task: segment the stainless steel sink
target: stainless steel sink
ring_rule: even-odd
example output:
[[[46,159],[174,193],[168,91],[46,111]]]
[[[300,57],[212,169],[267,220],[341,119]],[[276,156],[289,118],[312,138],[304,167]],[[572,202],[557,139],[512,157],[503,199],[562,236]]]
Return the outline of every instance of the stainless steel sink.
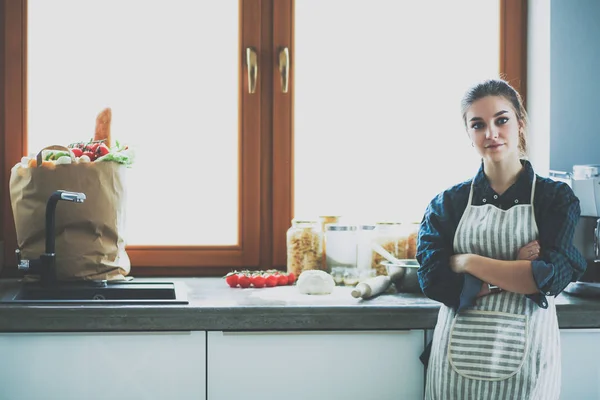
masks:
[[[62,283],[50,286],[43,286],[38,283],[24,283],[17,288],[9,291],[0,299],[0,303],[74,304],[188,304],[187,294],[183,283],[175,282],[141,281],[111,282],[99,281],[93,282]]]

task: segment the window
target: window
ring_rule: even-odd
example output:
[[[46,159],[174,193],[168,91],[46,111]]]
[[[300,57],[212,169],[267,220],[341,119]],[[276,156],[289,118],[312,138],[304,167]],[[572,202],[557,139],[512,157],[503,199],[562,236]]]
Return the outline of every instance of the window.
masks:
[[[79,1],[3,0],[2,72],[4,124],[0,127],[2,182],[6,188],[11,168],[22,155],[50,144],[63,144],[92,137],[95,117],[105,105],[113,109],[112,137],[136,148],[136,164],[130,172],[129,252],[133,264],[132,274],[210,275],[234,268],[285,267],[285,233],[293,217],[339,214],[362,220],[391,219],[415,220],[434,193],[473,172],[473,155],[461,125],[458,102],[466,83],[499,71],[524,92],[525,9],[519,0],[460,1],[444,12],[445,0],[411,3],[410,10],[403,10],[402,2],[366,1],[238,0],[207,2],[180,0],[163,5],[140,1],[95,0],[99,5]],[[14,271],[15,236],[8,194],[1,194],[6,272]],[[250,93],[247,52],[254,50],[257,57],[258,70],[255,93]],[[443,159],[447,153],[457,155],[452,169],[434,164],[431,159]]]
[[[295,13],[295,101],[294,105],[295,215],[343,215],[363,223],[392,219],[408,222],[419,222],[428,203],[437,193],[475,173],[479,165],[479,157],[471,147],[460,114],[460,99],[467,87],[477,80],[499,76],[499,51],[489,43],[499,43],[499,18],[489,18],[498,15],[499,1],[452,1],[391,2],[387,0],[372,0],[366,10],[364,1],[345,1],[343,17],[339,12],[340,1],[323,0],[319,2],[297,1]],[[368,29],[355,29],[363,25]]]

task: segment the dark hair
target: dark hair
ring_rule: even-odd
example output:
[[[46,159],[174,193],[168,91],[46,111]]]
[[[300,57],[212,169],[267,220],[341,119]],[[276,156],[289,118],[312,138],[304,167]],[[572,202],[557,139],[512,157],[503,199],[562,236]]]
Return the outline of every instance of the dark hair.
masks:
[[[520,94],[507,82],[501,79],[490,79],[479,83],[470,88],[465,94],[461,102],[461,109],[464,123],[467,127],[466,115],[467,111],[475,101],[488,96],[501,96],[511,103],[520,126],[519,137],[519,148],[521,156],[525,156],[527,152],[526,134],[528,126],[528,117]]]

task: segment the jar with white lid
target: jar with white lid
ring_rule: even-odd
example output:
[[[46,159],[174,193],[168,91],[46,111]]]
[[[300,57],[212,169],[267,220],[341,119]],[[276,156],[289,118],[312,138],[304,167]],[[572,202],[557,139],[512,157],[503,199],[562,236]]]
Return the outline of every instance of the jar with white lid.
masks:
[[[372,270],[372,249],[371,245],[374,235],[374,231],[376,226],[373,224],[365,224],[363,225],[359,225],[357,229],[357,268],[361,271],[367,271]]]
[[[327,270],[338,267],[351,268],[356,268],[357,262],[357,227],[353,225],[331,224],[327,224],[325,227],[326,258]]]

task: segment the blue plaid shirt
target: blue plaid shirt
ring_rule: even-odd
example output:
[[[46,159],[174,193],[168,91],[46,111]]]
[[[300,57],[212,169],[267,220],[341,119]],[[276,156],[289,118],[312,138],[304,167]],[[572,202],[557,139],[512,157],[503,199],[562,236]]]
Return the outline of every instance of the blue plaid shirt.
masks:
[[[438,194],[428,206],[420,226],[416,256],[419,262],[418,277],[422,291],[427,297],[459,310],[473,305],[483,282],[470,274],[457,274],[450,269],[449,260],[453,253],[453,239],[459,222],[467,205],[471,183],[470,179]],[[534,203],[534,212],[538,227],[541,252],[540,257],[532,262],[532,274],[540,292],[526,296],[543,308],[547,308],[546,296],[558,296],[570,282],[579,279],[586,270],[586,261],[580,253],[573,245],[574,230],[580,216],[580,207],[578,199],[567,184],[536,176]],[[501,195],[497,195],[490,185],[484,173],[482,163],[473,185],[473,205],[491,204],[506,210],[517,204],[530,204],[531,194],[531,184],[535,173],[529,161],[521,160],[524,168],[516,182]]]

